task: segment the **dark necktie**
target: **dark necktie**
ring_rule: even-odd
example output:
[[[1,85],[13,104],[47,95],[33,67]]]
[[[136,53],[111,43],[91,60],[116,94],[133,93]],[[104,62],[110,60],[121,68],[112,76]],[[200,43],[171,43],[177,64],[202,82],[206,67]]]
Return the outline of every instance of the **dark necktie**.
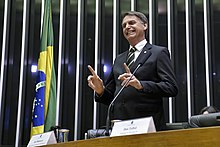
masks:
[[[136,50],[136,49],[137,48],[133,47],[129,49],[129,51],[127,59],[127,63],[126,63],[129,68],[134,62],[134,56],[135,58],[134,53]]]

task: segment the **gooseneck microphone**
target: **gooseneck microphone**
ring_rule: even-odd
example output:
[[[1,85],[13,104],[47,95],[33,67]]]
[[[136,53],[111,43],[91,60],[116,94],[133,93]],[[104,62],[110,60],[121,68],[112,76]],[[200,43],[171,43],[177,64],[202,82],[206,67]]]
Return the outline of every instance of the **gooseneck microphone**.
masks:
[[[106,130],[105,135],[108,136],[110,135],[109,128],[110,130],[110,111],[112,106],[117,98],[121,93],[128,83],[132,78],[136,72],[145,62],[150,56],[151,54],[152,53],[148,51],[146,55],[142,58],[141,59],[138,64],[137,66],[130,77],[126,82],[121,88],[118,93],[117,93],[108,107],[106,122]]]

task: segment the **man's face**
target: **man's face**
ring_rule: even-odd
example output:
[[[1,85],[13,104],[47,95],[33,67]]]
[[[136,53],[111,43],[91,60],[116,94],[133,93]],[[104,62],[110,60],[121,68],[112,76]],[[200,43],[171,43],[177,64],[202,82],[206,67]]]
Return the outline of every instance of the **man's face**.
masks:
[[[130,45],[134,46],[135,45],[139,42],[143,40],[144,38],[145,40],[145,31],[147,28],[147,24],[144,24],[138,17],[134,16],[126,15],[128,16],[125,16],[122,22],[122,26],[124,37],[129,41]]]

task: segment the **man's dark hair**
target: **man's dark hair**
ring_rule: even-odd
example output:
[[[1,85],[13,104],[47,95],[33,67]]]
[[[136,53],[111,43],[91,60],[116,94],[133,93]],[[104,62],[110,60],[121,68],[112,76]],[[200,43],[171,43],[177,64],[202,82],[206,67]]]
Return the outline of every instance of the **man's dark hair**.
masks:
[[[139,18],[142,22],[148,24],[148,19],[147,18],[143,13],[135,11],[129,11],[125,13],[124,12],[122,19],[123,20],[125,16],[135,16]]]

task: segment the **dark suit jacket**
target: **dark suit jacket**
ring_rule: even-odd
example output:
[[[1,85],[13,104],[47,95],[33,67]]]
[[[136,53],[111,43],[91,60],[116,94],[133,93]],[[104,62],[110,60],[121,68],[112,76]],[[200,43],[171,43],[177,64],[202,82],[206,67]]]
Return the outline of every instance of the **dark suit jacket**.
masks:
[[[149,57],[144,64],[139,68],[135,74],[135,76],[141,83],[143,87],[143,90],[138,90],[131,86],[126,87],[117,98],[114,103],[111,113],[111,120],[116,119],[123,120],[144,117],[153,116],[154,122],[157,130],[163,130],[165,127],[164,113],[163,106],[163,97],[172,97],[177,95],[178,89],[173,70],[170,59],[170,54],[167,48],[154,45],[147,43],[133,65],[130,68],[132,72],[137,66],[139,62],[142,58]],[[128,51],[127,51],[117,56],[115,60],[111,73],[106,82],[105,87],[104,94],[100,97],[96,97],[95,100],[104,104],[109,105],[115,96],[121,88],[121,82],[118,78],[118,76],[126,72],[123,65],[126,62]]]

